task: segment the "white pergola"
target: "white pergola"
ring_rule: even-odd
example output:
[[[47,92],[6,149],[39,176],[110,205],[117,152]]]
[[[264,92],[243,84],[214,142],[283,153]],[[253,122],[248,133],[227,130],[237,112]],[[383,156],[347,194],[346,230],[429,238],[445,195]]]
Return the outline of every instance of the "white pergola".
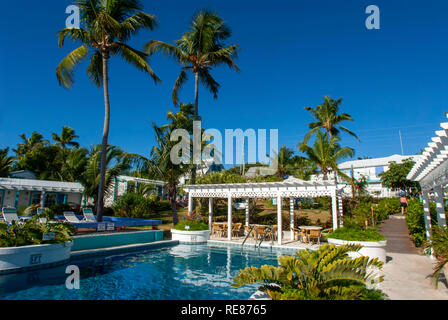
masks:
[[[229,241],[232,239],[232,199],[237,198],[241,198],[246,199],[246,210],[245,225],[249,226],[249,198],[277,198],[278,244],[282,245],[282,219],[281,208],[282,199],[286,198],[290,198],[290,228],[291,240],[294,240],[294,198],[311,198],[328,196],[332,198],[332,213],[333,229],[338,228],[338,213],[339,215],[339,226],[342,226],[342,199],[340,199],[338,190],[334,181],[325,181],[317,182],[305,181],[291,177],[281,182],[244,183],[226,184],[185,185],[183,188],[188,194],[188,211],[190,215],[192,210],[193,198],[209,198],[209,227],[211,228],[213,212],[213,198],[220,198],[228,199],[228,220],[227,237]]]
[[[436,205],[438,223],[446,227],[446,220],[443,201],[443,187],[448,185],[448,121],[440,124],[442,130],[435,131],[436,136],[432,138],[428,145],[424,150],[423,155],[408,174],[407,179],[419,182],[422,190],[422,198],[424,209],[424,213],[426,232],[428,240],[431,236],[431,222],[429,202],[429,193],[433,192]]]

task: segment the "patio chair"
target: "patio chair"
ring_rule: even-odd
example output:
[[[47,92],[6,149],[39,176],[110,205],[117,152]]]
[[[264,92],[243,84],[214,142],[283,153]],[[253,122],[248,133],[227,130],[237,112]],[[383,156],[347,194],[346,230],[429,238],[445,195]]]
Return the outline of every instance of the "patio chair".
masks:
[[[255,228],[251,230],[252,226],[246,226],[245,224],[244,228],[246,236],[248,233],[249,235],[249,237],[254,238],[255,238],[255,232],[256,234]]]
[[[238,235],[240,235],[240,231],[242,226],[242,223],[235,223],[232,228],[232,235],[240,236]]]
[[[84,208],[82,209],[84,217],[83,221],[84,220],[90,222],[97,222],[96,216],[94,214],[91,208]]]
[[[322,230],[316,230],[313,229],[309,230],[308,238],[310,242],[314,240],[316,240],[318,245],[319,243],[320,245],[321,231]]]
[[[74,223],[81,223],[82,221],[78,219],[74,212],[64,212],[63,215],[67,222]]]
[[[212,235],[216,234],[221,232],[221,226],[219,224],[213,223],[212,224]]]
[[[264,236],[266,231],[266,227],[264,226],[256,226],[256,239],[262,239]]]
[[[14,220],[15,221],[18,223],[20,223],[21,222],[19,216],[18,218],[17,212],[15,208],[3,208],[2,211],[3,218],[4,220],[7,224],[11,224]]]
[[[308,239],[307,234],[305,229],[299,228],[294,228],[294,233],[297,237],[300,242],[306,243]]]
[[[48,209],[44,207],[40,207],[38,208],[37,209],[37,215],[40,215],[44,213],[45,209]],[[41,217],[38,219],[39,223],[44,224],[46,224],[48,221],[48,219],[44,217]]]

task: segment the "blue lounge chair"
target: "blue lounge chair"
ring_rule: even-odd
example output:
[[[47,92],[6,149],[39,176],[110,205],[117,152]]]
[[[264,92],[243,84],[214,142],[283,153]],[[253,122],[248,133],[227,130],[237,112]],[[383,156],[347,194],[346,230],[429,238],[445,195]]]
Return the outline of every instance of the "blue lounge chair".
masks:
[[[4,221],[8,224],[12,224],[13,221],[16,221],[18,224],[21,221],[17,214],[17,212],[15,208],[3,208],[2,210],[2,214]]]
[[[82,223],[82,221],[78,219],[74,212],[64,212],[63,214],[65,219],[69,222],[72,223]]]

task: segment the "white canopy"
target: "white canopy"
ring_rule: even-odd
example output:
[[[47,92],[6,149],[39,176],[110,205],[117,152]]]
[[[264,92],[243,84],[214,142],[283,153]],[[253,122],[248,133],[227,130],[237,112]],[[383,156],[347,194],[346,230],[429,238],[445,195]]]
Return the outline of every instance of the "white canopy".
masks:
[[[11,190],[22,190],[35,191],[58,192],[64,192],[81,193],[84,191],[84,187],[79,183],[66,182],[50,181],[42,180],[20,179],[4,178],[0,178],[0,189]]]

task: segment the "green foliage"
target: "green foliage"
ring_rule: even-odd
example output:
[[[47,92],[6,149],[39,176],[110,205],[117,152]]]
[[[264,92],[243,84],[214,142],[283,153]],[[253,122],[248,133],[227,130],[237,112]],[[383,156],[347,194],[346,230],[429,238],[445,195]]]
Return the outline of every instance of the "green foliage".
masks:
[[[0,149],[0,177],[7,177],[9,172],[12,171],[12,166],[14,159],[13,157],[8,156],[9,150],[9,148],[4,148],[6,149]]]
[[[238,183],[245,183],[246,181],[244,177],[238,174],[234,173],[230,173],[227,171],[222,171],[220,172],[213,172],[197,177],[197,181],[196,179],[197,184],[217,184]]]
[[[393,189],[396,189],[405,191],[409,194],[416,194],[420,189],[419,183],[414,181],[409,180],[406,178],[415,163],[411,158],[405,159],[402,163],[398,164],[393,161],[389,163],[389,169],[380,174],[383,186]]]
[[[387,239],[380,233],[377,230],[373,229],[364,230],[359,228],[353,227],[343,227],[332,231],[326,238],[330,238],[348,241],[383,241]]]
[[[35,216],[25,222],[18,224],[14,221],[10,226],[4,223],[0,223],[0,247],[13,247],[37,244],[41,244],[64,243],[71,240],[71,236],[76,230],[71,224],[53,223],[48,223],[44,224],[37,222],[39,217]],[[55,233],[55,240],[43,241],[43,233]]]
[[[432,277],[432,282],[437,289],[439,279],[442,272],[448,263],[448,227],[436,224],[433,228],[432,236],[429,242],[426,243],[426,249],[432,248],[434,254],[438,261],[435,264],[434,271]]]
[[[115,216],[123,217],[136,218],[146,218],[154,215],[158,210],[159,212],[160,205],[159,201],[156,195],[152,195],[148,197],[135,193],[125,193],[119,198],[121,199],[116,200],[112,206]]]
[[[187,231],[186,226],[189,226],[188,231],[192,231],[209,230],[209,226],[205,223],[192,220],[183,220],[185,221],[181,221],[173,227],[174,229],[178,230]]]
[[[410,235],[414,242],[417,247],[419,247],[423,244],[426,239],[426,230],[424,218],[423,205],[418,199],[413,199],[408,201],[407,212],[405,216],[406,222]],[[435,225],[437,220],[435,206],[435,204],[431,202],[430,207],[432,225]]]
[[[369,287],[376,283],[383,281],[383,277],[375,274],[367,269],[376,268],[381,269],[383,265],[381,261],[364,256],[352,259],[348,258],[348,252],[359,251],[362,246],[352,245],[337,246],[325,244],[317,250],[298,250],[295,257],[283,256],[279,258],[280,267],[265,265],[259,268],[253,267],[244,268],[234,279],[232,286],[236,288],[249,284],[258,283],[263,285],[258,289],[267,293],[274,300],[337,300],[384,299],[385,295],[379,291]]]
[[[351,199],[344,202],[344,226],[365,229],[367,220],[368,226],[366,227],[375,226],[388,218],[389,215],[400,212],[400,203],[398,198],[388,198],[379,200],[369,197],[358,197],[360,198]]]

